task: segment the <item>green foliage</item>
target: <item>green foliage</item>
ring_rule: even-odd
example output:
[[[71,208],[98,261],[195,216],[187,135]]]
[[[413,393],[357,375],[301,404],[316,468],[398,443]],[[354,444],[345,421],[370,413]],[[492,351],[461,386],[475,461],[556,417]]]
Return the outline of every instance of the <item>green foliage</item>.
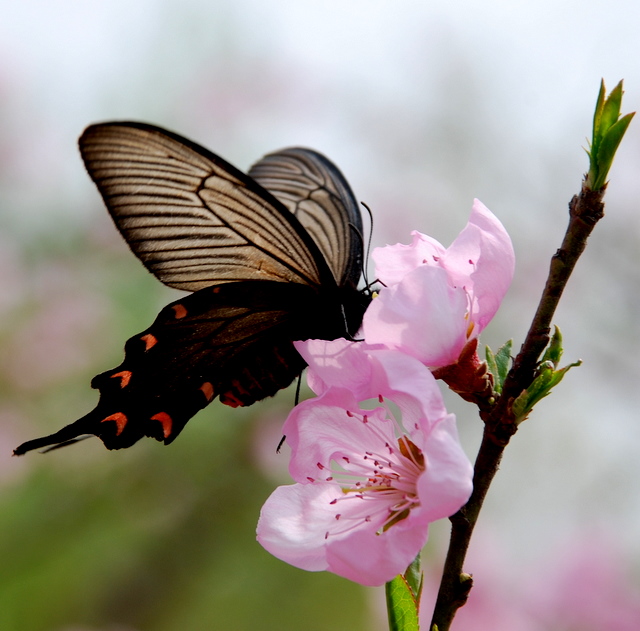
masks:
[[[422,573],[420,567],[420,556],[418,556],[403,575],[399,575],[385,585],[385,589],[390,631],[419,631],[419,606],[422,587]]]
[[[504,382],[508,373],[511,361],[512,340],[509,340],[494,354],[488,345],[485,349],[485,355],[489,371],[493,375],[494,381],[494,391],[499,395],[502,391]]]
[[[255,529],[261,505],[277,483],[266,478],[255,457],[266,418],[283,421],[294,397],[290,391],[250,408],[233,410],[215,402],[190,422],[176,442],[167,447],[148,438],[123,451],[108,452],[96,438],[48,453],[11,458],[11,449],[23,440],[54,431],[87,411],[98,399],[89,386],[91,377],[121,361],[125,339],[148,326],[170,295],[124,248],[92,243],[84,233],[44,260],[23,261],[29,277],[23,299],[3,321],[2,338],[15,351],[0,370],[2,466],[0,498],[0,627],[4,631],[67,631],[85,629],[115,629],[163,631],[225,629],[236,631],[321,631],[344,628],[359,631],[371,628],[364,588],[327,573],[307,573],[291,567],[268,555],[255,540]],[[20,357],[38,357],[39,346],[46,338],[34,327],[51,300],[63,306],[60,322],[44,318],[50,337],[59,336],[61,324],[80,303],[61,296],[68,286],[70,296],[85,298],[91,318],[84,338],[76,331],[58,347],[75,349],[68,362],[57,355],[45,380],[34,373],[18,384],[12,372]],[[66,235],[73,232],[74,226],[59,226]],[[275,451],[279,436],[264,449]],[[93,319],[97,304],[105,317]]]
[[[536,371],[535,378],[531,385],[516,398],[512,405],[512,410],[518,424],[525,420],[535,405],[543,398],[550,394],[553,388],[558,385],[565,375],[572,367],[582,365],[580,360],[558,370],[557,367],[562,356],[562,335],[557,325],[551,340]]]
[[[594,191],[600,190],[606,183],[606,179],[618,147],[635,113],[631,113],[620,118],[621,103],[623,94],[622,81],[612,90],[609,96],[605,98],[606,91],[604,81],[602,80],[594,115],[593,124],[593,132],[588,153],[590,160],[590,166],[586,182],[587,188]]]

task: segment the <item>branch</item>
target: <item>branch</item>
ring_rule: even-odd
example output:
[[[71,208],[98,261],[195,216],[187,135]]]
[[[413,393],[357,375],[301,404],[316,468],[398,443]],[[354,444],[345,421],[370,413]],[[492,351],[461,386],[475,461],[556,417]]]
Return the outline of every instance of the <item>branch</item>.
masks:
[[[490,485],[498,469],[502,454],[511,437],[518,429],[511,408],[512,401],[532,384],[539,358],[548,343],[552,319],[567,282],[579,258],[585,249],[587,240],[596,224],[604,215],[603,197],[605,186],[598,191],[590,191],[583,182],[582,191],[572,199],[569,205],[570,220],[562,245],[552,258],[548,278],[532,323],[524,342],[505,381],[502,393],[496,403],[489,411],[481,409],[480,415],[485,423],[483,438],[474,467],[474,490],[467,504],[450,519],[452,525],[451,538],[431,626],[436,625],[439,631],[445,631],[449,629],[458,608],[465,604],[472,585],[468,575],[463,573],[462,568],[474,527]]]
[[[472,584],[472,578],[461,571],[474,527],[490,485],[498,469],[504,449],[529,410],[544,393],[543,384],[525,400],[524,415],[518,418],[513,409],[514,401],[528,390],[534,382],[542,353],[549,343],[552,319],[572,271],[585,248],[589,236],[597,223],[604,215],[603,197],[606,187],[606,179],[618,147],[635,113],[619,116],[623,92],[622,80],[606,98],[605,86],[602,81],[595,109],[589,155],[590,168],[583,181],[580,193],[573,197],[569,205],[569,224],[561,246],[552,258],[548,277],[536,312],[524,342],[498,393],[493,390],[492,376],[475,367],[476,386],[473,392],[460,388],[455,379],[456,371],[443,370],[440,376],[464,398],[478,405],[480,416],[485,424],[483,437],[474,468],[474,490],[467,504],[450,518],[452,525],[451,537],[439,592],[430,628],[440,631],[448,631],[457,610],[466,603]],[[550,354],[559,358],[561,339],[558,332],[554,342],[558,347]],[[556,384],[569,367],[554,372]]]

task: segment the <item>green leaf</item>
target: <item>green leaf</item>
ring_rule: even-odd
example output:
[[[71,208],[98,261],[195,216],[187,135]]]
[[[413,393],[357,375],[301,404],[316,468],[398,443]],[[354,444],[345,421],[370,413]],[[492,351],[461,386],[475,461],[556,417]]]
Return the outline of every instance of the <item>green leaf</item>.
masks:
[[[399,575],[385,585],[385,589],[388,611],[389,627],[390,631],[419,631],[419,623],[417,602],[409,583],[404,575]]]
[[[590,166],[586,181],[586,187],[593,191],[599,190],[605,186],[607,177],[619,145],[635,113],[628,114],[620,119],[620,115],[623,91],[623,84],[621,80],[607,98],[604,82],[602,80],[593,119],[593,134],[588,153],[590,160]]]
[[[423,583],[423,576],[420,565],[422,561],[419,553],[403,575],[397,576],[385,585],[390,631],[410,631],[419,630],[419,606]]]
[[[498,391],[498,371],[496,359],[494,354],[491,348],[486,344],[485,351],[485,359],[487,363],[488,370],[494,377],[494,390]]]
[[[421,557],[419,553],[414,560],[405,571],[404,576],[413,594],[419,609],[419,605],[422,591],[423,581],[423,574],[421,570]]]
[[[600,145],[597,158],[598,168],[598,176],[595,181],[593,186],[593,190],[597,190],[603,186],[610,169],[618,147],[635,113],[631,113],[626,115],[610,127],[602,139]]]
[[[515,399],[512,405],[512,411],[516,420],[516,424],[519,424],[526,419],[536,404],[543,398],[549,395],[554,387],[558,385],[568,371],[573,367],[582,365],[581,359],[559,370],[555,370],[554,364],[550,361],[545,361],[541,363],[537,371],[537,375],[532,384]]]
[[[557,368],[563,353],[561,331],[556,325],[551,339],[537,368],[534,379],[530,386],[525,390],[513,401],[511,409],[518,424],[525,420],[535,405],[543,398],[549,395],[554,387],[558,385],[570,368],[581,365],[581,361],[575,362],[559,370]]]
[[[599,130],[599,135],[604,136],[612,125],[618,120],[620,113],[623,90],[622,89],[622,81],[620,81],[612,91],[609,96],[605,101],[600,115]]]
[[[509,370],[509,367],[511,362],[512,340],[509,340],[499,349],[496,355],[496,360],[501,387],[503,385]]]
[[[562,335],[560,329],[556,326],[554,326],[554,333],[548,346],[542,358],[542,362],[551,361],[554,367],[557,367],[563,354],[562,341]]]
[[[512,340],[508,340],[494,355],[490,347],[486,346],[485,351],[485,355],[489,371],[494,376],[494,391],[499,395],[502,391],[503,385],[509,370],[511,360]]]
[[[606,90],[604,82],[604,79],[601,79],[601,83],[596,105],[593,121],[592,136],[592,151],[593,149],[593,142],[600,137],[599,128],[603,110],[605,98]]]

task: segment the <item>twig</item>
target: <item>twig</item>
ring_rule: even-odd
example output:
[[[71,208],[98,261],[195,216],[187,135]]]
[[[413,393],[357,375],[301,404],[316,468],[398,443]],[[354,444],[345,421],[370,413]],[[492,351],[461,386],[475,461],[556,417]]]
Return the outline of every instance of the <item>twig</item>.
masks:
[[[532,323],[524,342],[507,376],[501,395],[490,410],[481,410],[480,415],[485,424],[484,434],[474,467],[474,490],[467,504],[449,519],[452,524],[451,537],[431,626],[437,625],[438,631],[449,630],[457,609],[464,605],[473,583],[462,569],[473,530],[490,485],[498,469],[502,454],[511,437],[517,430],[516,420],[511,409],[514,399],[532,384],[539,359],[548,343],[552,319],[567,282],[578,260],[585,248],[588,237],[597,223],[604,215],[604,205],[602,201],[606,186],[597,191],[588,190],[584,182],[580,194],[574,196],[569,205],[570,220],[562,245],[552,258],[548,278]]]

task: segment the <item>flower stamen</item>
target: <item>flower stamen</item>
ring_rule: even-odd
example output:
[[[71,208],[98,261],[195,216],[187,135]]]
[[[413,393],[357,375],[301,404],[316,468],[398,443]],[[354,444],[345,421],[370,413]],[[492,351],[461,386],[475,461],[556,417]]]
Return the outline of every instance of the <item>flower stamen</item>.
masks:
[[[381,534],[397,523],[405,519],[413,508],[420,505],[417,493],[417,480],[425,468],[425,459],[421,450],[402,429],[401,423],[395,417],[381,394],[378,399],[386,413],[385,418],[375,417],[380,421],[391,424],[371,423],[371,415],[348,412],[349,419],[366,424],[372,442],[381,445],[379,450],[368,449],[362,453],[341,457],[339,463],[333,460],[328,464],[317,462],[318,469],[330,471],[331,477],[326,480],[333,480],[340,485],[342,494],[330,501],[331,506],[344,502],[361,501],[362,511],[352,505],[349,511],[336,512],[335,519],[341,527],[332,528],[325,537],[343,535],[364,523],[375,521],[377,534]],[[390,440],[389,432],[400,435]]]

